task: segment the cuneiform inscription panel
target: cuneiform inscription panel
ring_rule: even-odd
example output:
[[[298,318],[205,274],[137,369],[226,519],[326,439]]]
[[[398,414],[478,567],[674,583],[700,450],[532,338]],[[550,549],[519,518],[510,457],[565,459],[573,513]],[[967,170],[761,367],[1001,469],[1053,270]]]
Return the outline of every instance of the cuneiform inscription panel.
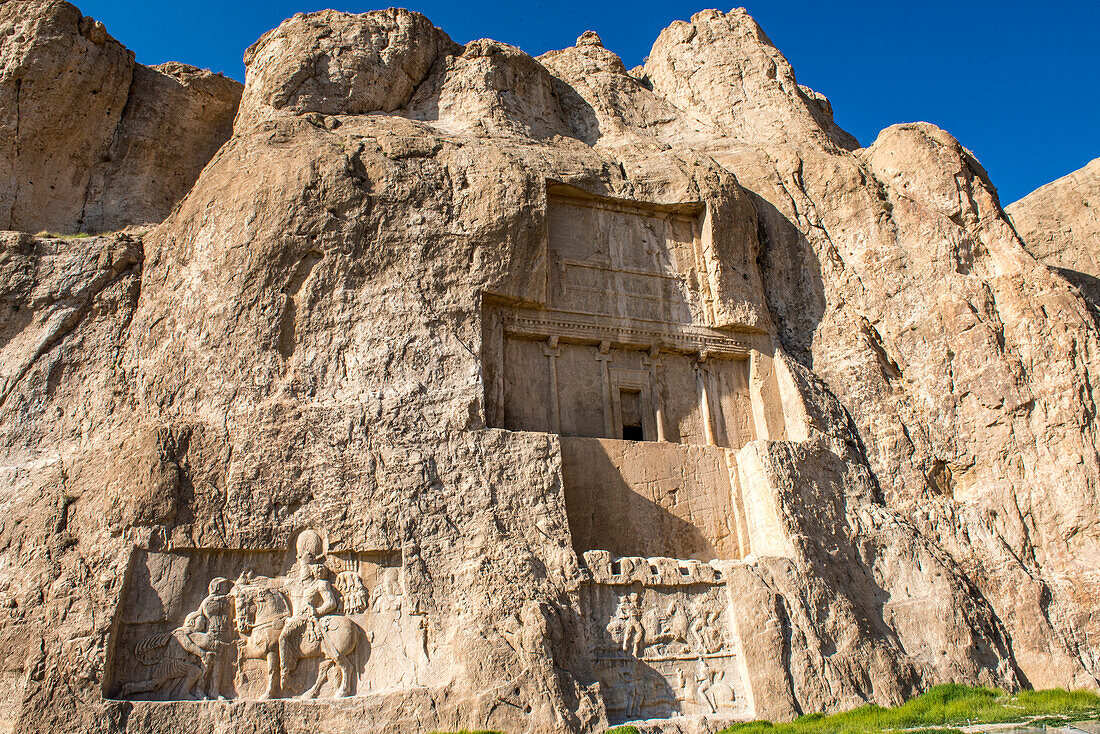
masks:
[[[554,189],[549,192],[548,215],[549,243],[549,308],[565,311],[604,315],[655,322],[687,324],[709,324],[709,288],[699,240],[698,205],[671,207],[596,198],[575,197]]]

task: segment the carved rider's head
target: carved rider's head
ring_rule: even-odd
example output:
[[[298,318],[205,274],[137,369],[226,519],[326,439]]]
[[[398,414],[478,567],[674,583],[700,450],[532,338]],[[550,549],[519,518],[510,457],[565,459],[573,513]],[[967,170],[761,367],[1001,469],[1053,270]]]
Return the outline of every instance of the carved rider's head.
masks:
[[[301,564],[305,565],[317,563],[320,558],[324,555],[324,542],[320,535],[311,529],[307,529],[299,535],[296,543],[297,559]]]
[[[224,595],[230,593],[233,584],[227,579],[222,577],[216,577],[211,580],[208,586],[208,593],[211,595]]]

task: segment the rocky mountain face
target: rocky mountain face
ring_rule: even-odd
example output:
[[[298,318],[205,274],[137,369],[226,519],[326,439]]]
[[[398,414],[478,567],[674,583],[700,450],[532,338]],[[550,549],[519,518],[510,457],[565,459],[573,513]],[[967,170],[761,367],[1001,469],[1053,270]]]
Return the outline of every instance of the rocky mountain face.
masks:
[[[981,164],[951,135],[925,122],[889,127],[867,148],[835,125],[827,98],[797,83],[791,66],[744,10],[702,12],[661,32],[644,66],[631,70],[592,33],[538,58],[487,38],[459,46],[421,14],[402,10],[297,14],[248,48],[246,87],[184,66],[142,67],[96,23],[65,2],[0,2],[0,117],[5,130],[0,214],[11,230],[106,231],[164,217],[152,230],[66,240],[14,231],[0,236],[0,578],[1,728],[17,732],[425,731],[594,732],[627,720],[648,731],[713,732],[731,721],[894,702],[945,681],[1010,687],[1100,687],[1098,395],[1100,332],[1073,272],[1091,275],[1077,219],[1064,218],[1061,181],[1015,204],[1008,219]]]
[[[0,226],[8,230],[97,233],[162,221],[195,181],[199,173],[230,134],[241,94],[241,85],[231,79],[176,62],[151,67],[135,63],[133,53],[109,35],[104,26],[63,0],[15,1],[0,3],[0,176]]]
[[[1005,209],[1029,252],[1078,287],[1091,306],[1100,309],[1100,267],[1097,262],[1100,245],[1100,168],[1100,159],[1095,159],[1083,168],[1040,188]]]

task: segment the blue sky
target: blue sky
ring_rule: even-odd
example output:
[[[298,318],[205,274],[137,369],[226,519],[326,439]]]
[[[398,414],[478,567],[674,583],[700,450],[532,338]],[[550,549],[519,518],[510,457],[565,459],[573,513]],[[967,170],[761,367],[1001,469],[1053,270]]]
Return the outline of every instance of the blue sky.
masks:
[[[1006,205],[1039,186],[1080,167],[1100,153],[1100,3],[1082,1],[1052,2],[883,1],[823,2],[819,0],[745,0],[747,8],[794,67],[799,80],[831,98],[838,123],[867,146],[887,124],[919,120],[934,122],[952,133],[983,162]],[[104,22],[111,34],[135,51],[139,61],[150,64],[176,60],[219,71],[243,81],[242,53],[257,37],[294,13],[330,7],[355,13],[386,6],[348,0],[190,0],[76,0],[82,11]],[[460,43],[485,36],[516,45],[533,55],[572,44],[584,29],[597,30],[608,48],[620,54],[628,68],[641,62],[662,28],[714,3],[673,1],[661,3],[562,0],[503,3],[421,0],[407,6],[424,13]]]

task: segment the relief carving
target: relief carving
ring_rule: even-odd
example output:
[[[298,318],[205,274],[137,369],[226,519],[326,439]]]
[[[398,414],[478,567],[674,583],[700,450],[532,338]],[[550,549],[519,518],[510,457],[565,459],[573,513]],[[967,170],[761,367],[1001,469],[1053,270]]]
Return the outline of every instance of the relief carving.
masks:
[[[236,627],[241,637],[237,647],[242,660],[266,660],[268,683],[262,699],[274,697],[277,690],[287,691],[291,688],[289,677],[301,658],[322,658],[314,684],[301,697],[314,699],[332,671],[336,670],[338,682],[334,697],[350,696],[353,676],[348,658],[354,651],[359,637],[359,629],[349,617],[335,613],[340,606],[341,596],[330,578],[331,572],[325,564],[323,542],[317,533],[307,529],[297,540],[297,559],[285,580],[254,578],[250,571],[243,572],[234,586],[233,593],[237,601]],[[362,597],[355,589],[356,602]]]
[[[123,686],[123,693],[127,696],[154,691],[174,692],[177,698],[200,699],[206,697],[199,684],[210,677],[216,656],[229,646],[207,632],[203,615],[199,612],[192,612],[186,618],[183,625],[168,633],[147,636],[138,645],[135,652],[139,661],[154,668],[148,678],[142,681],[130,682]]]
[[[402,589],[401,570],[381,554],[329,553],[322,535],[307,529],[296,538],[292,563],[286,552],[181,551],[174,553],[138,552],[122,605],[107,693],[124,698],[138,697],[165,700],[212,699],[263,699],[297,696],[304,699],[320,696],[343,697],[387,688],[422,685],[430,661],[427,619],[410,609]],[[184,617],[182,625],[162,631],[176,613]],[[207,593],[200,599],[193,600],[204,587]]]
[[[641,657],[646,635],[644,626],[642,622],[642,612],[639,593],[630,593],[621,599],[613,617],[606,627],[607,631],[619,645],[623,651],[637,657]]]
[[[232,594],[233,586],[226,578],[216,577],[208,585],[208,594],[200,604],[199,612],[206,621],[207,632],[219,643],[219,648],[215,650],[212,663],[205,672],[204,687],[208,697],[215,699],[224,699],[221,690],[221,682],[228,670],[231,663],[231,648],[237,642],[234,627],[234,598]]]
[[[609,717],[617,722],[675,715],[737,714],[748,705],[739,670],[739,652],[729,632],[729,608],[721,570],[714,565],[663,558],[626,557],[612,560],[606,552],[595,551],[584,554],[592,579],[585,585],[584,600],[597,674],[605,690]]]

